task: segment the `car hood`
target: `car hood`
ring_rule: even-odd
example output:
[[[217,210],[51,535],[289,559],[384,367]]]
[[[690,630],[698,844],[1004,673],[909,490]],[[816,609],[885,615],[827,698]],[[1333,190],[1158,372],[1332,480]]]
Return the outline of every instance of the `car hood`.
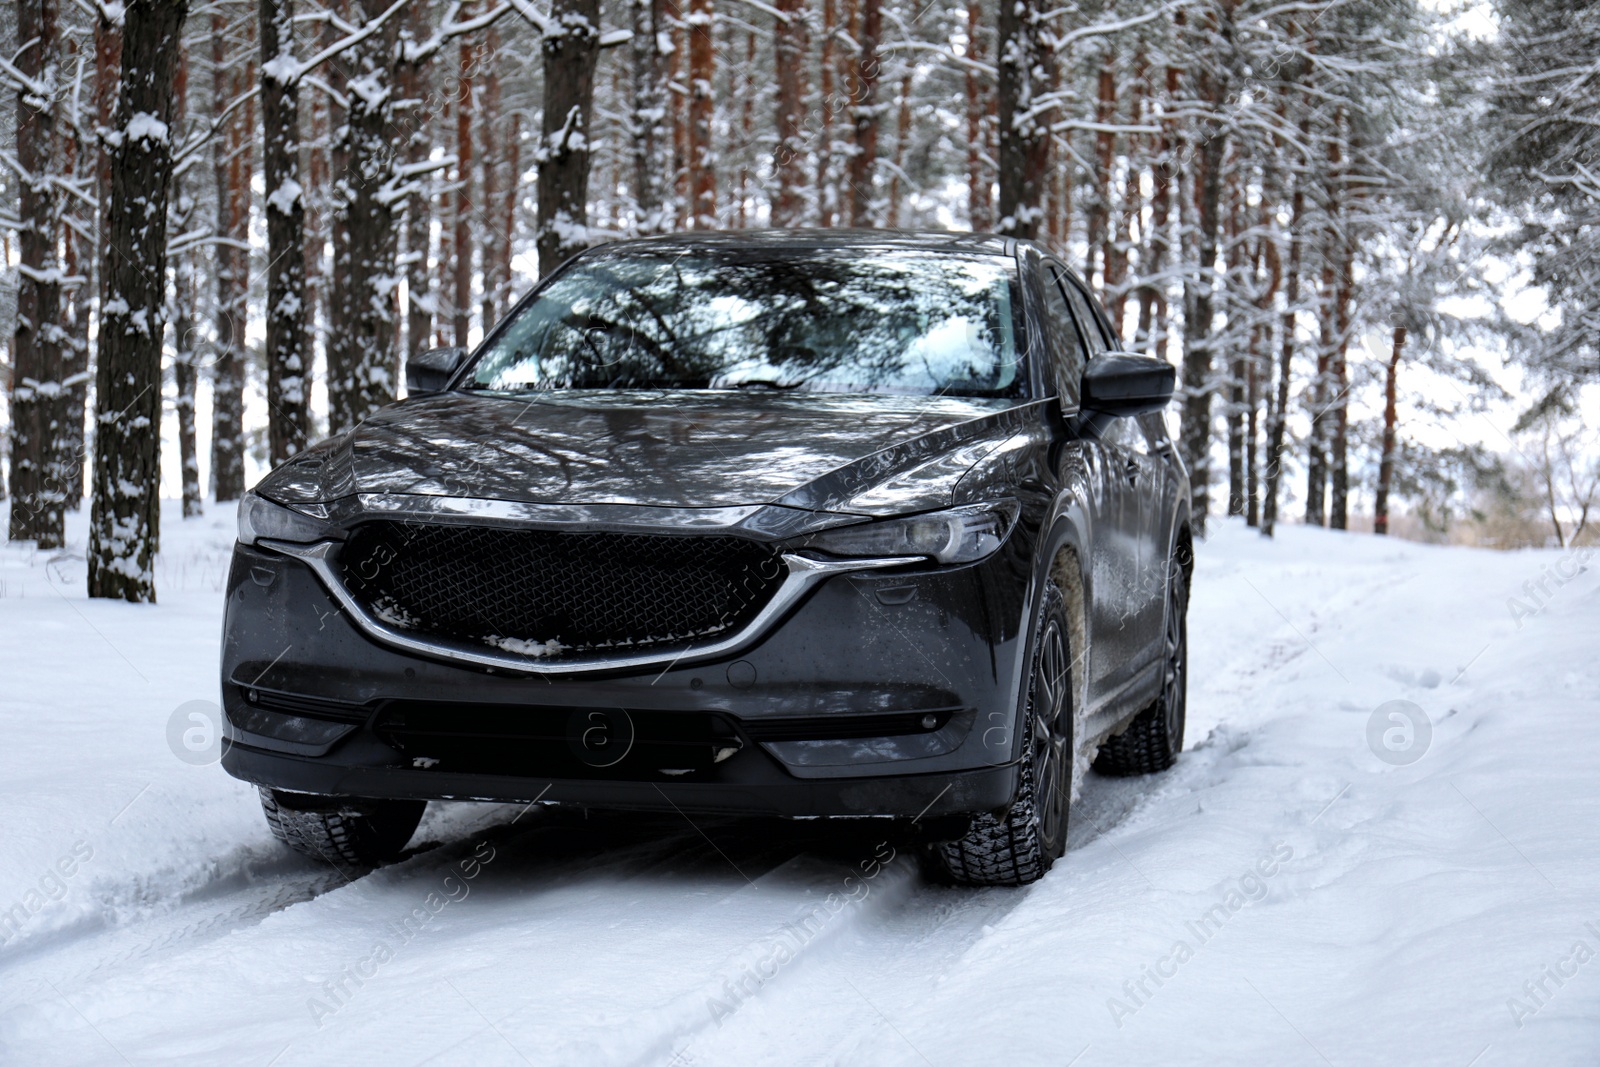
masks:
[[[721,508],[765,504],[875,515],[942,506],[965,471],[1019,428],[1026,408],[1010,401],[928,397],[727,393],[700,391],[643,394],[599,391],[512,397],[457,392],[414,399],[380,410],[352,431],[324,442],[274,471],[259,489],[284,503],[329,501],[357,494],[407,494],[551,504],[609,504],[677,508]]]

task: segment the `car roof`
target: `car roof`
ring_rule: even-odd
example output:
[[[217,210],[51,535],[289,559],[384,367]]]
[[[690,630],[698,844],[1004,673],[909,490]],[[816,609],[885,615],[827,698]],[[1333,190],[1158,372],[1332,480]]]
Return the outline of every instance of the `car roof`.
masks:
[[[866,248],[891,248],[1014,256],[1021,242],[1011,237],[982,233],[880,229],[792,228],[787,229],[692,231],[622,240],[599,245],[589,250],[588,256],[616,254],[639,250],[704,250],[733,252],[766,249],[810,250]]]

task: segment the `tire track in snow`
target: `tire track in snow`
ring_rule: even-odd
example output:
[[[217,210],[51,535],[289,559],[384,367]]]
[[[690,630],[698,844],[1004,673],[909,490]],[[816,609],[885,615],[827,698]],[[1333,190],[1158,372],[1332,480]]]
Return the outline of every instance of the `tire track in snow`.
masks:
[[[89,983],[151,958],[188,949],[233,932],[256,926],[271,916],[393,868],[400,868],[449,848],[456,836],[470,836],[479,822],[495,825],[496,814],[475,811],[476,818],[432,819],[423,829],[446,832],[446,840],[426,839],[393,862],[357,871],[340,871],[294,853],[274,842],[266,847],[240,845],[201,871],[142,878],[96,890],[99,913],[27,939],[0,954],[0,972],[8,976],[7,985],[42,976],[59,985]],[[0,1009],[10,1006],[13,999],[0,993]]]

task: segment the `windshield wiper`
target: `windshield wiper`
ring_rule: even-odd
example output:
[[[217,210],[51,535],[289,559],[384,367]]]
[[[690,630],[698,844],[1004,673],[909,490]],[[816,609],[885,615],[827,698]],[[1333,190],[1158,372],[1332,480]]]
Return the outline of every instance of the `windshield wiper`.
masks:
[[[783,391],[793,390],[804,384],[803,380],[786,384],[772,379],[748,379],[731,384],[734,389],[761,388]]]

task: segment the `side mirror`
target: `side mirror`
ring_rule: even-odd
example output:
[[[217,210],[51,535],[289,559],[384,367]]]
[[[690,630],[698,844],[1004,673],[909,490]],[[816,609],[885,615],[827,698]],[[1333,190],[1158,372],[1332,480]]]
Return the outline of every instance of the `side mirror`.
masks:
[[[1175,386],[1175,367],[1155,357],[1119,352],[1107,352],[1090,360],[1083,377],[1080,405],[1085,410],[1111,416],[1130,416],[1161,410],[1171,401]]]
[[[468,350],[458,347],[443,347],[426,350],[410,357],[406,362],[405,375],[408,396],[442,392],[466,358]]]

